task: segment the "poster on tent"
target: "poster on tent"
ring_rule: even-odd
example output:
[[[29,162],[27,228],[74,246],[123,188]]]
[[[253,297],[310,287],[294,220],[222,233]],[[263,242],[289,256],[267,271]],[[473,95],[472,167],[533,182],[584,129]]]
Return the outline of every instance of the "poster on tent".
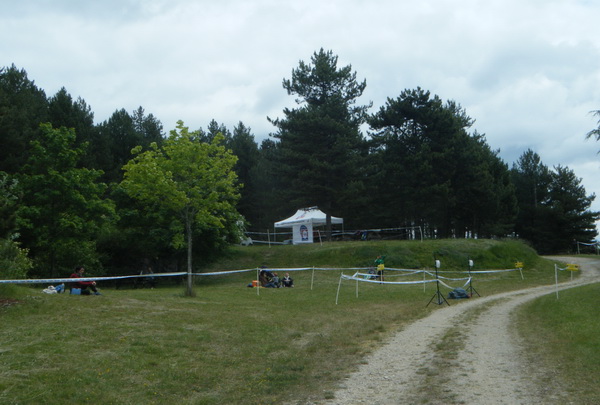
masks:
[[[312,223],[304,223],[306,224],[294,225],[293,228],[293,244],[313,243],[313,230]]]

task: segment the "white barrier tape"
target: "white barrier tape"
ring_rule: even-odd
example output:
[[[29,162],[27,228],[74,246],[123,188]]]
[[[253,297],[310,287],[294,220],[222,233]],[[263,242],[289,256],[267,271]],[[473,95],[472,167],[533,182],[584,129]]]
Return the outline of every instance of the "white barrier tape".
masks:
[[[0,280],[0,284],[2,283],[21,284],[39,284],[72,283],[77,282],[114,280],[130,278],[151,277],[157,277],[180,276],[188,274],[184,272],[178,272],[176,273],[155,273],[140,275],[117,276],[107,277],[64,278],[46,279],[29,279],[7,280]]]
[[[453,281],[460,281],[469,279],[471,278],[451,278],[437,275],[439,276],[436,276],[440,279],[448,280]],[[436,277],[435,273],[430,272],[426,271],[428,272],[424,272],[434,278]]]
[[[267,268],[263,269],[271,272],[276,271],[282,272],[285,271],[289,272],[290,271],[299,271],[316,270],[319,268],[308,267],[304,267],[306,268]]]
[[[564,268],[557,267],[558,270],[563,271],[569,270],[570,271],[576,271],[573,269],[568,267]]]
[[[402,277],[413,276],[415,275],[424,273],[426,271],[419,271],[417,272],[406,273],[400,274],[393,274],[395,273],[390,274],[389,272],[385,272],[384,275],[384,276],[388,278],[391,277]]]
[[[0,284],[46,284],[65,283],[83,281],[101,281],[125,279],[129,278],[183,276],[189,274],[186,272],[174,272],[172,273],[156,273],[135,275],[102,277],[68,278],[36,279],[0,280]],[[366,267],[344,268],[336,268],[330,267],[326,268],[314,267],[304,267],[302,268],[270,268],[264,269],[269,271],[288,272],[300,271],[317,270],[329,271],[333,270],[337,271],[344,270],[365,270],[370,268]],[[248,269],[218,272],[204,273],[192,273],[192,275],[199,276],[205,276],[222,275],[246,272],[253,272],[258,269]],[[425,273],[435,277],[435,274],[426,270],[402,269],[392,268],[385,268],[384,271],[408,272],[400,276]],[[478,274],[516,271],[520,269],[509,269],[505,270],[494,270],[470,271]],[[415,284],[412,282],[396,282],[399,284],[407,283],[408,284]],[[377,275],[371,274],[363,274],[369,277]],[[393,276],[387,272],[386,277]],[[463,280],[461,279],[454,279],[448,278],[448,280]],[[380,283],[383,281],[371,280]],[[385,282],[389,284],[395,282]]]
[[[218,272],[204,273],[192,273],[192,275],[197,276],[208,276],[219,275],[230,274],[248,272],[257,272],[256,268],[252,268],[254,269],[248,269],[229,271]],[[188,274],[186,273],[182,273],[186,275]]]
[[[453,290],[456,287],[452,287],[440,280],[439,283],[449,289]],[[462,288],[464,288],[468,286],[470,281],[471,281],[471,277],[470,279],[469,277],[465,283]]]
[[[492,273],[507,272],[518,271],[522,269],[514,268],[516,269],[493,270],[489,270],[471,271],[470,273],[473,274],[481,274]],[[468,273],[468,272],[465,271],[465,273]]]
[[[372,279],[367,279],[360,277],[356,277],[361,273],[357,273],[352,276],[342,275],[341,278],[347,280],[352,280],[379,284],[406,285],[410,285],[428,283],[435,282],[435,279],[431,280],[407,281],[401,282],[397,282],[383,281]]]
[[[359,267],[343,268],[339,268],[327,267],[325,268],[316,267],[312,268],[307,268],[310,270],[318,270],[329,271],[336,270],[334,271],[347,270],[367,270],[370,268],[366,267]]]

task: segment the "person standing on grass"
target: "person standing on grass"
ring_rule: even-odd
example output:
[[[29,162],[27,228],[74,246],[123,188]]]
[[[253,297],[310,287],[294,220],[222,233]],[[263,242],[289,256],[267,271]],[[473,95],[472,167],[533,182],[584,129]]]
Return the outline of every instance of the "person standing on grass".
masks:
[[[85,295],[89,295],[91,293],[87,289],[93,290],[94,295],[102,295],[98,291],[96,287],[96,281],[78,281],[73,283],[73,288],[81,288],[81,294]],[[77,266],[73,274],[71,274],[70,278],[82,278],[85,271],[84,266]]]
[[[375,263],[377,270],[377,277],[380,281],[384,281],[384,276],[385,260],[385,256],[379,255],[376,259],[374,263]]]

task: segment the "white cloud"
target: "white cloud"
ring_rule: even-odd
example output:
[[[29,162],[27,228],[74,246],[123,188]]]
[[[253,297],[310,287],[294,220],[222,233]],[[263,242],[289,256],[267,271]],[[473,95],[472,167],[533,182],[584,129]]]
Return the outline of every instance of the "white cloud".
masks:
[[[203,1],[181,0],[109,0],[101,2],[85,2],[77,0],[24,0],[4,5],[0,20],[0,36],[11,39],[0,42],[1,65],[22,67],[49,96],[64,86],[74,97],[81,96],[90,105],[98,122],[108,119],[120,107],[130,111],[141,106],[161,120],[168,131],[180,118],[191,128],[205,127],[212,118],[232,128],[240,121],[252,128],[259,141],[274,129],[265,117],[276,118],[295,103],[280,85],[301,60],[307,61],[321,47],[338,55],[340,65],[352,64],[359,78],[368,80],[362,103],[373,101],[373,112],[385,103],[387,97],[396,98],[403,90],[421,87],[442,98],[458,101],[476,121],[475,127],[510,165],[527,147],[537,151],[548,166],[559,164],[572,168],[584,181],[588,193],[600,194],[598,168],[600,143],[583,139],[586,133],[598,125],[588,111],[600,109],[600,4],[583,0],[465,0],[459,3],[450,0],[398,1],[332,0],[328,1],[240,0]]]

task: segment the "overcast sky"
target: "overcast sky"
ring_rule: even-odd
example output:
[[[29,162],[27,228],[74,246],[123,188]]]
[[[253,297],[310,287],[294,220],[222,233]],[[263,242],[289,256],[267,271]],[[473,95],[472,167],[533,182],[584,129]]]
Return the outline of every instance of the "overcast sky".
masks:
[[[180,118],[191,129],[206,128],[212,118],[232,129],[240,120],[251,129],[258,143],[275,129],[266,119],[281,117],[283,108],[294,106],[294,99],[280,86],[302,59],[307,62],[321,47],[339,56],[340,67],[351,64],[359,79],[368,81],[361,103],[373,102],[373,112],[406,89],[423,88],[445,100],[456,100],[476,122],[472,129],[482,133],[509,166],[529,147],[540,155],[546,166],[563,165],[574,170],[589,194],[599,195],[592,209],[600,210],[600,142],[585,139],[585,134],[599,125],[589,111],[600,110],[600,1],[590,0],[382,0],[292,1],[280,0],[102,0],[0,0],[0,67],[14,64],[51,97],[63,86],[75,98],[82,97],[94,112],[96,124],[105,120],[117,109],[131,111],[141,106],[161,121],[166,131],[173,129]]]

